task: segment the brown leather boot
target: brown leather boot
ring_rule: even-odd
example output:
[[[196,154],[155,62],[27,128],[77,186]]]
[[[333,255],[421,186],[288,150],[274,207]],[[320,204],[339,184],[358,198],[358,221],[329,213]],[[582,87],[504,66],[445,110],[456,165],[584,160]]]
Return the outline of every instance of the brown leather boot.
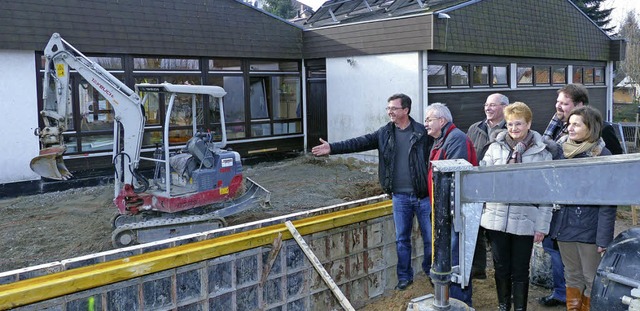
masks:
[[[566,305],[567,311],[581,311],[582,305],[582,290],[581,290],[577,288],[570,287],[566,287]]]
[[[590,311],[590,297],[582,295],[582,300],[581,311]]]

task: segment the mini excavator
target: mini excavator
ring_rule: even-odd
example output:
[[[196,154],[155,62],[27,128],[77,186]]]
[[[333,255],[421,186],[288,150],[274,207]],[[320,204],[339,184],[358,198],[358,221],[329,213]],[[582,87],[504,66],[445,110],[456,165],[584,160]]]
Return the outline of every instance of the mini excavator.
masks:
[[[226,225],[225,217],[268,204],[271,193],[250,179],[243,177],[241,158],[237,152],[226,150],[226,135],[223,99],[227,92],[221,87],[204,85],[179,85],[167,83],[153,84],[143,83],[135,85],[135,92],[96,63],[85,56],[64,40],[55,32],[44,49],[46,61],[43,88],[43,109],[40,113],[45,127],[36,130],[40,143],[40,154],[30,162],[31,169],[42,177],[57,180],[67,180],[74,177],[65,165],[63,159],[66,148],[63,134],[68,128],[67,105],[70,95],[70,69],[74,69],[111,104],[114,115],[114,134],[112,159],[115,171],[114,200],[117,212],[112,221],[113,228],[112,243],[116,248],[219,228]],[[157,146],[152,157],[141,157],[143,137],[146,122],[144,104],[152,99],[159,100],[161,94],[165,100],[166,110],[161,144]],[[191,103],[193,137],[183,147],[169,146],[169,128],[172,109],[177,101]],[[211,132],[197,132],[197,107],[205,98],[217,108],[222,131],[216,137]],[[141,161],[150,161],[150,167],[154,168],[153,177],[148,178],[138,171]],[[222,138],[217,142],[213,137]]]

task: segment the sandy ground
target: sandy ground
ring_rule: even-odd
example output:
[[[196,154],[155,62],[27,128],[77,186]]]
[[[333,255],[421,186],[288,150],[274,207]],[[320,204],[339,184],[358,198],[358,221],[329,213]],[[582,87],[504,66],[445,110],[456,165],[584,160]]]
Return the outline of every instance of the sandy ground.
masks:
[[[110,220],[116,210],[112,203],[113,193],[112,185],[82,188],[59,192],[0,200],[0,238],[0,272],[79,256],[111,249],[111,227]],[[253,179],[271,192],[271,208],[245,213],[228,219],[230,224],[240,223],[353,200],[376,195],[381,193],[377,180],[377,165],[358,162],[340,161],[337,157],[321,158],[302,156],[296,158],[245,166],[245,175]],[[434,292],[423,274],[416,276],[415,283],[403,292],[393,290],[386,292],[384,296],[373,300],[360,310],[384,311],[406,310],[409,300]],[[478,310],[495,310],[497,303],[492,268],[488,268],[487,280],[474,280],[474,307]],[[562,306],[549,309],[539,307],[534,299],[544,296],[549,290],[532,285],[529,295],[530,305],[529,310],[563,310]],[[619,212],[619,232],[630,226],[630,212],[623,210]]]

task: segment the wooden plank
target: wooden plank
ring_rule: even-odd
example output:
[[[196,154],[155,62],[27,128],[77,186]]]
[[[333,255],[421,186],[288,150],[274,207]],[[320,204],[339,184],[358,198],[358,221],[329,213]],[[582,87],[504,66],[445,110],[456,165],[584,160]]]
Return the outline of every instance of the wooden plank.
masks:
[[[299,245],[316,270],[320,275],[323,279],[327,285],[334,294],[344,309],[351,311],[351,310],[356,311],[355,310],[328,273],[324,268],[318,259],[304,240],[291,221],[286,221],[285,224],[288,229],[293,237]]]

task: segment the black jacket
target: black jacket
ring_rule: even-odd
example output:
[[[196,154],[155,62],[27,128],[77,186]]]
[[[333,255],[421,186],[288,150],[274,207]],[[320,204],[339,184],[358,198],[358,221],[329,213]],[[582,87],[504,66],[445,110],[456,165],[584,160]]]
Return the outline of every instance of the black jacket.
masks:
[[[341,154],[365,151],[377,149],[379,158],[378,172],[380,184],[385,193],[391,194],[393,187],[393,174],[395,155],[395,149],[394,122],[389,122],[375,132],[358,137],[330,144],[331,150],[331,154]],[[411,138],[411,149],[409,153],[409,167],[414,190],[417,197],[423,198],[428,196],[427,181],[428,156],[433,140],[427,134],[423,125],[417,122],[410,117],[410,126],[413,130]]]
[[[593,244],[602,247],[606,247],[613,240],[616,215],[616,206],[584,205],[564,205],[558,211],[554,212],[550,226],[549,236],[557,241],[570,242],[579,242]],[[600,156],[610,155],[612,153],[605,148]],[[582,153],[574,158],[583,158],[587,156]]]

